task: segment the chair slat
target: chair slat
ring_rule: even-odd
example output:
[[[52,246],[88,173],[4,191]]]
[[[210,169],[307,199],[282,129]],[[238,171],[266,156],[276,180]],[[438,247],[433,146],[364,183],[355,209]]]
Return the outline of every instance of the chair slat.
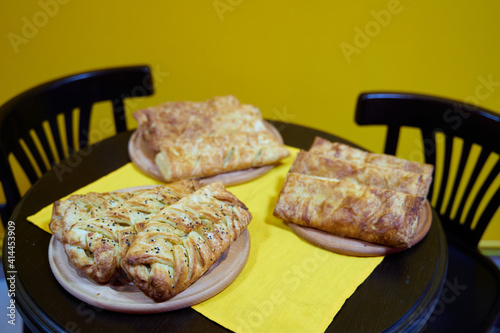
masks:
[[[473,187],[476,182],[479,175],[490,153],[483,149],[480,154],[477,160],[474,168],[472,172],[461,200],[456,214],[458,220],[460,219],[464,211],[466,202],[470,195]]]
[[[50,166],[52,166],[55,164],[55,160],[51,149],[47,139],[45,131],[44,131],[42,126],[36,126],[34,129],[37,136],[38,137],[46,156]]]
[[[486,179],[483,183],[480,189],[477,193],[465,220],[465,225],[471,226],[475,215],[480,204],[484,196],[496,177],[500,172],[500,160],[498,160]]]
[[[388,126],[385,149],[385,154],[396,155],[397,146],[399,137],[400,129],[400,127],[396,126]]]
[[[33,139],[32,139],[31,135],[28,135],[23,139],[26,145],[34,159],[34,161],[39,170],[40,170],[41,174],[47,173],[47,169],[39,151],[35,144]]]
[[[470,152],[472,146],[472,142],[467,141],[463,143],[461,155],[457,171],[453,185],[452,191],[450,197],[449,203],[446,210],[445,215],[451,219],[451,215],[452,209],[454,205],[453,204],[455,201],[459,186],[461,182],[465,168]],[[456,215],[454,220],[460,221],[460,216]]]
[[[122,99],[118,99],[113,101],[113,111],[116,129],[117,133],[121,132],[126,131],[126,127],[125,114],[124,104]]]
[[[73,110],[67,110],[64,114],[65,130],[67,147],[68,155],[71,155],[74,151],[74,147],[73,124]]]
[[[15,204],[19,201],[21,196],[14,178],[9,176],[13,173],[7,157],[2,154],[0,157],[0,179],[2,179],[1,185],[3,189],[6,201],[6,203],[0,206],[0,216],[4,225],[9,221],[11,212],[13,211]]]
[[[498,188],[487,205],[480,217],[479,216],[478,222],[475,228],[475,232],[477,235],[477,245],[480,240],[482,235],[486,229],[489,223],[500,206],[500,188]]]
[[[422,129],[420,130],[422,137],[422,142],[424,150],[425,163],[435,165],[436,163],[435,139],[435,135],[433,131],[426,129]],[[434,188],[434,180],[429,189],[428,196],[428,200],[431,201],[433,196]]]
[[[447,135],[445,139],[444,157],[444,161],[443,166],[441,177],[441,182],[439,190],[438,197],[436,204],[436,207],[440,212],[443,205],[444,198],[449,178],[449,171],[451,166],[451,162],[453,146],[453,137]]]
[[[80,107],[79,131],[80,136],[79,137],[79,149],[86,147],[89,143],[90,120],[92,105],[90,104],[85,104]]]
[[[22,167],[31,184],[35,183],[38,179],[38,177],[35,170],[30,161],[23,148],[19,145],[13,149],[12,148],[12,153],[13,153],[18,162]]]
[[[64,157],[64,153],[61,141],[60,132],[59,134],[59,129],[56,118],[50,118],[48,121],[52,134],[58,155],[59,160],[62,160]]]

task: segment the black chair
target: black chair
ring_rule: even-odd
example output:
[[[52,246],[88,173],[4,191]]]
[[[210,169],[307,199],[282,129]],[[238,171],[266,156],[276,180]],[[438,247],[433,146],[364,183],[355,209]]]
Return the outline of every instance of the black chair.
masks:
[[[153,95],[153,79],[149,66],[131,66],[93,71],[69,76],[51,81],[33,88],[13,98],[0,107],[0,179],[6,198],[6,203],[0,206],[0,211],[3,224],[6,224],[15,206],[20,199],[20,193],[12,172],[8,157],[12,153],[25,173],[31,185],[59,161],[89,145],[89,126],[93,103],[109,100],[112,104],[115,128],[117,133],[127,130],[124,106],[124,99],[134,97]],[[64,119],[64,126],[61,126],[61,114]],[[73,126],[78,127],[75,132]],[[55,155],[51,148],[55,150]]]
[[[500,309],[500,271],[492,261],[479,252],[478,243],[491,219],[500,205],[500,189],[492,187],[493,194],[482,211],[478,211],[482,200],[500,171],[499,159],[481,184],[475,184],[483,177],[478,177],[490,154],[500,154],[500,115],[474,106],[447,99],[415,94],[382,92],[362,93],[358,99],[355,120],[359,125],[387,125],[388,128],[384,153],[395,155],[401,127],[420,128],[426,163],[442,166],[434,171],[441,170],[440,184],[434,184],[438,197],[433,199],[433,187],[429,192],[429,199],[439,216],[447,236],[449,261],[446,281],[439,301],[423,331],[432,332],[483,332],[493,328],[499,317]],[[455,177],[451,178],[452,156],[455,139],[460,137],[463,141],[460,158]],[[481,151],[468,180],[463,177],[473,144],[481,146]],[[449,200],[444,200],[447,183],[452,185]],[[435,141],[437,132],[444,133],[444,144]],[[444,161],[436,159],[436,152],[443,148]],[[480,188],[472,199],[473,188]],[[465,188],[461,197],[459,188]],[[474,224],[475,214],[480,214]],[[472,200],[470,205],[466,205],[467,200]],[[458,209],[453,213],[457,201]],[[462,180],[466,182],[460,187]]]

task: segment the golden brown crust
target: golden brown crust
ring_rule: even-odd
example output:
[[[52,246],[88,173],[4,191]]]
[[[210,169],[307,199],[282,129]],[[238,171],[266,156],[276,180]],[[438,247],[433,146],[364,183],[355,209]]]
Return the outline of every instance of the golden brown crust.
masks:
[[[76,199],[76,196],[72,196],[66,200],[59,200],[54,202],[52,210],[51,220],[49,223],[49,228],[54,236],[61,242],[63,238],[63,227],[64,227],[62,219],[66,210],[70,204],[72,199]]]
[[[392,155],[371,153],[337,142],[332,142],[320,137],[316,137],[309,151],[312,153],[323,154],[352,161],[358,163],[375,164],[377,165],[388,166],[394,169],[398,169],[411,172],[422,173],[431,176],[434,168],[432,165],[398,158]]]
[[[359,185],[371,186],[389,189],[418,196],[426,197],[432,178],[430,175],[391,168],[385,165],[358,163],[328,155],[303,151],[300,151],[297,155],[291,168],[290,172],[335,179],[346,181]]]
[[[156,157],[156,162],[166,181],[193,177],[200,178],[237,170],[241,170],[275,163],[290,154],[287,148],[277,142],[271,134],[264,133],[241,133],[224,136],[202,138],[192,141],[187,141],[174,146],[164,146]]]
[[[276,135],[265,123],[260,112],[256,107],[241,103],[233,96],[214,97],[204,102],[169,102],[148,109],[137,111],[134,115],[139,124],[138,130],[148,147],[147,151],[153,153],[155,163],[166,181],[193,177],[196,178],[212,176],[222,173],[247,169],[275,163],[290,154]]]
[[[180,102],[167,102],[157,106],[135,112],[134,116],[138,123],[138,128],[143,132],[143,136],[147,143],[155,152],[159,152],[162,145],[174,145],[179,141],[194,140],[201,137],[226,135],[240,132],[255,132],[268,131],[265,126],[259,110],[255,107],[247,104],[241,104],[235,97],[230,96],[215,97],[203,102],[184,101]]]
[[[65,237],[70,227],[79,221],[93,218],[113,208],[127,200],[134,195],[128,192],[122,192],[100,193],[91,192],[84,195],[73,195],[65,200],[58,200],[53,205],[51,220],[49,224],[49,228],[53,234],[60,242],[65,243]]]
[[[411,246],[419,216],[425,199],[391,190],[365,186],[361,186],[344,181],[293,173],[289,173],[284,184],[274,211],[275,217],[307,227],[319,229],[337,235],[359,239],[389,246],[406,248]]]
[[[223,184],[218,182],[210,184],[159,212],[150,223],[138,226],[138,233],[122,262],[122,266],[128,277],[148,296],[157,302],[161,302],[171,298],[188,287],[204,274],[237,237],[241,234],[251,220],[252,216],[243,203],[232,194],[226,190]]]
[[[97,282],[102,283],[108,282],[120,269],[120,262],[127,251],[136,233],[136,225],[140,223],[147,223],[150,218],[163,208],[178,201],[179,199],[192,193],[199,188],[199,182],[184,180],[166,185],[148,189],[131,192],[128,199],[122,202],[111,209],[90,217],[87,213],[78,217],[76,213],[65,212],[75,217],[76,222],[72,224],[63,239],[63,244],[66,252],[74,266],[86,275]],[[109,203],[101,201],[101,207]]]

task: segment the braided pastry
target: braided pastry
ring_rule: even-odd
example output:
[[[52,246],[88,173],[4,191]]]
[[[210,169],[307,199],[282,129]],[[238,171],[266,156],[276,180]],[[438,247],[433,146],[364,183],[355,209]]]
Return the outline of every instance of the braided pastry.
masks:
[[[137,226],[138,232],[122,262],[122,267],[131,281],[149,297],[158,303],[169,299],[187,288],[206,272],[229,246],[243,231],[249,223],[252,217],[246,206],[231,193],[227,191],[222,183],[216,182],[205,186],[191,195],[184,197],[176,203],[162,210],[146,224],[141,222]]]
[[[177,201],[181,198],[193,192],[198,188],[198,182],[185,180],[147,190],[141,190],[136,193],[133,192],[129,199],[109,210],[88,219],[83,218],[71,226],[64,239],[65,250],[74,266],[86,275],[97,282],[102,283],[108,282],[116,273],[120,272],[120,263],[136,233],[135,225],[139,223],[147,223],[150,217],[156,214],[163,208]]]
[[[130,198],[135,194],[127,192],[122,192],[100,193],[91,192],[84,195],[71,195],[68,199],[56,201],[53,205],[52,215],[49,227],[54,236],[62,243],[66,243],[65,238],[68,231],[73,225],[79,221],[86,220],[97,216],[121,204]]]

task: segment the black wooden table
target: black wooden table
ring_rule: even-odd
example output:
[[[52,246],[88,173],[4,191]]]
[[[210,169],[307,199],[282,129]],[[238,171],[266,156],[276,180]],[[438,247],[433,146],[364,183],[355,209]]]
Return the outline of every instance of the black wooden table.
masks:
[[[134,315],[112,312],[93,307],[72,296],[62,288],[52,274],[48,260],[48,248],[51,235],[29,222],[26,218],[56,200],[119,168],[130,161],[127,150],[127,145],[131,132],[125,132],[98,143],[62,162],[43,177],[28,191],[16,208],[11,218],[15,225],[15,269],[9,268],[7,246],[4,246],[3,263],[6,278],[15,274],[15,304],[28,327],[34,331],[78,332],[111,331],[133,332],[140,331],[226,332],[226,329],[190,308],[160,314]],[[433,210],[433,220],[429,233],[422,241],[410,249],[386,256],[382,262],[346,302],[328,327],[327,332],[346,332],[417,331],[424,327],[438,301],[444,283],[447,267],[447,246],[446,239],[437,215]],[[309,148],[315,136],[321,136],[329,140],[352,144],[330,134],[293,124],[270,121],[281,133],[287,145],[305,149]]]

